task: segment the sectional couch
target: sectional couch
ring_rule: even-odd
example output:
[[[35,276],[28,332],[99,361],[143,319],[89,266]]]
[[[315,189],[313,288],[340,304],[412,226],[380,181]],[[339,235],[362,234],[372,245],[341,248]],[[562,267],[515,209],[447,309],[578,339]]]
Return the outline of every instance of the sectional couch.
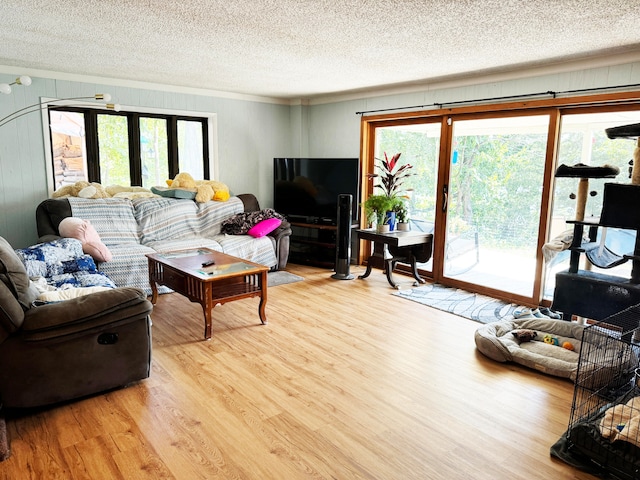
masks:
[[[284,269],[287,262],[289,250],[290,225],[285,221],[274,231],[263,237],[255,238],[247,234],[231,235],[221,233],[221,226],[224,221],[249,212],[260,212],[258,200],[251,193],[231,197],[227,202],[215,202],[197,203],[192,200],[158,197],[129,199],[115,198],[96,199],[70,198],[47,199],[37,207],[36,216],[38,233],[41,243],[60,238],[58,227],[63,218],[71,216],[89,220],[112,255],[112,260],[98,264],[98,270],[107,274],[118,287],[128,286],[140,288],[147,294],[151,294],[146,253],[164,252],[205,247],[268,266],[273,270]]]

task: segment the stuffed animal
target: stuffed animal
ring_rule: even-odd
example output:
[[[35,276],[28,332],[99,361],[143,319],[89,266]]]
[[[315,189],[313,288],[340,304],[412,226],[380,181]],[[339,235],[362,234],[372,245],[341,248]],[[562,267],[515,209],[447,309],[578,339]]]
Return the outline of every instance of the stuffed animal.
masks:
[[[77,196],[81,198],[92,199],[102,198],[106,198],[110,197],[110,196],[105,189],[101,184],[96,182],[92,182],[92,183],[78,192]]]
[[[190,174],[185,172],[181,172],[172,180],[166,180],[170,189],[195,190],[196,192],[195,201],[200,203],[212,200],[219,201],[227,201],[230,197],[229,188],[221,182],[210,180],[194,180]]]
[[[226,201],[230,198],[230,194],[228,186],[221,182],[213,180],[200,180],[196,182],[196,188],[198,189],[198,193],[196,196],[196,201],[209,201],[207,200],[198,200],[198,197],[203,198],[207,198],[210,188],[211,196],[207,199],[217,201]]]
[[[102,262],[107,262],[112,259],[112,255],[109,249],[101,240],[97,232],[89,220],[85,220],[75,217],[66,217],[60,223],[58,229],[61,237],[74,238],[78,240],[82,243],[83,252],[91,256],[95,261]]]
[[[79,181],[71,185],[67,185],[57,190],[52,194],[52,198],[58,198],[77,197],[90,199],[101,198],[108,198],[110,196],[105,189],[100,183],[94,182],[90,183],[86,181]]]
[[[167,180],[168,186],[173,189],[196,189],[196,183],[192,176],[188,173],[184,172],[179,172],[173,180]]]
[[[85,188],[90,186],[90,183],[86,181],[79,181],[72,185],[66,185],[57,190],[52,194],[52,198],[58,198],[77,197],[79,192]]]
[[[109,196],[117,198],[127,198],[129,199],[145,197],[156,197],[156,195],[148,189],[140,186],[131,186],[112,185],[105,187],[105,189]]]
[[[559,346],[559,342],[558,338],[553,336],[549,334],[548,334],[543,337],[543,339],[544,343],[552,345]]]
[[[519,342],[527,342],[531,341],[537,337],[537,332],[533,330],[527,329],[518,329],[511,332],[518,341]]]

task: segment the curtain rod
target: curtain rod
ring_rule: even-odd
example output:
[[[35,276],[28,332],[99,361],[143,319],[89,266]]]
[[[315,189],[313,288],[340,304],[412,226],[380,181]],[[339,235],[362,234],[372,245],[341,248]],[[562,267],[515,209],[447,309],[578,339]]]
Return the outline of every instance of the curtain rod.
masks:
[[[432,107],[442,108],[448,106],[471,104],[490,101],[522,99],[549,95],[554,99],[559,95],[582,93],[597,91],[620,89],[635,87],[640,87],[640,84],[632,84],[604,87],[600,87],[559,91],[558,92],[552,91],[497,97],[489,97],[480,99],[456,101],[452,102],[439,102],[430,104],[380,109],[356,112],[356,115],[363,115],[367,114],[402,110],[413,109],[422,109]]]

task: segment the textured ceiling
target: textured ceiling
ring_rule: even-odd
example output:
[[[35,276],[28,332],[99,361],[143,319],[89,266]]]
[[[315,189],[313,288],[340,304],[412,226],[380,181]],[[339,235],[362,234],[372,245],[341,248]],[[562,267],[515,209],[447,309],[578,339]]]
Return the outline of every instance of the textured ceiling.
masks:
[[[502,72],[574,60],[640,51],[640,0],[582,1],[578,0],[170,0],[4,0],[0,6],[0,65],[74,74],[78,74],[289,99],[301,99],[470,76],[476,73]]]

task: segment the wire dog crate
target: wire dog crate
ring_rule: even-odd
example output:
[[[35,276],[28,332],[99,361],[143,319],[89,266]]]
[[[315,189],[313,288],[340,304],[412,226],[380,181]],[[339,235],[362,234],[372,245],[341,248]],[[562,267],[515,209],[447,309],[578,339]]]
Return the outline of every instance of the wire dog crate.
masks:
[[[640,479],[640,342],[640,304],[626,309],[601,321],[585,327],[579,354],[579,360],[569,425],[566,435],[567,451],[587,468],[603,475],[623,479]]]

